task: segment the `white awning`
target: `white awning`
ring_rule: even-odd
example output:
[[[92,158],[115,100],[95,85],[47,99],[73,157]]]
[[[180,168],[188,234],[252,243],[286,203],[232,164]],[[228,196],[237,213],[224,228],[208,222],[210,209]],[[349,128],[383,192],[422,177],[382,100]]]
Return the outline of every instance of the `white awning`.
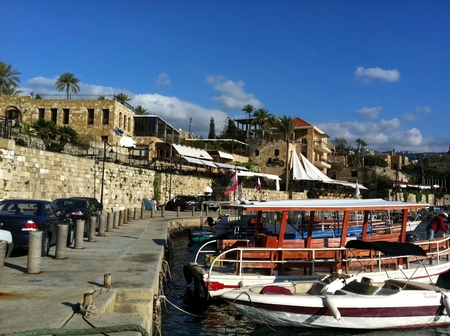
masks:
[[[178,154],[184,157],[191,157],[201,159],[212,160],[213,158],[204,150],[199,149],[176,144],[172,144],[173,148],[178,152]]]
[[[205,160],[202,160],[195,158],[184,156],[183,155],[183,159],[184,159],[189,162],[192,163],[200,165],[204,165],[209,166],[216,168],[217,167],[213,162]]]
[[[245,170],[243,171],[248,171],[248,168],[240,166],[236,166],[231,164],[220,163],[218,162],[214,162],[215,165],[220,168],[233,169],[233,171],[236,167],[239,171]]]
[[[133,140],[133,138],[125,136],[122,136],[119,141],[119,145],[122,147],[131,148],[135,148],[136,146],[136,141]]]
[[[204,165],[209,166],[216,168],[217,168],[216,164],[213,162],[205,160],[200,160]]]
[[[220,151],[218,151],[219,157],[222,158],[233,160],[234,160],[234,158],[232,154]]]

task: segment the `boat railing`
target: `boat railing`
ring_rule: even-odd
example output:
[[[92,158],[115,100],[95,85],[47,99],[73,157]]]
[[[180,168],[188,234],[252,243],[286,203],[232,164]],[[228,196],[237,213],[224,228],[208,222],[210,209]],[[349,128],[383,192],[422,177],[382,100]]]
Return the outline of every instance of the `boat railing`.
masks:
[[[217,252],[217,239],[206,243],[199,249],[194,262],[199,263],[200,255],[210,255],[208,262],[209,274],[218,267],[222,267],[227,264],[233,266],[235,274],[241,275],[247,270],[269,270],[269,274],[284,273],[291,268],[304,268],[304,273],[315,274],[318,268],[328,268],[332,271],[341,270],[346,273],[363,270],[379,271],[387,267],[392,267],[396,269],[401,265],[406,268],[410,267],[409,262],[417,260],[417,257],[399,256],[394,258],[370,251],[350,251],[342,247],[325,247],[303,248],[285,247],[281,248],[273,247],[266,247],[232,246],[225,250]],[[427,252],[427,256],[421,259],[428,259],[430,264],[435,263],[439,264],[444,257],[449,261],[450,249],[450,237],[445,237],[423,242],[414,242]],[[236,242],[245,242],[245,240],[236,240]]]

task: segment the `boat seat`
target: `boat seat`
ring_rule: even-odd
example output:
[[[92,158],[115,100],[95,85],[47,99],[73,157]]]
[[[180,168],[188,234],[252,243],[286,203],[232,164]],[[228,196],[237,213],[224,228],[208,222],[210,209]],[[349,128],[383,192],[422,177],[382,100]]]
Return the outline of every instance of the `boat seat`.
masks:
[[[262,294],[275,295],[293,295],[291,291],[288,288],[280,286],[273,285],[269,285],[264,287],[263,288],[261,291]]]
[[[315,283],[314,283],[311,288],[307,293],[313,295],[318,295],[322,294],[322,293],[325,289],[327,285],[327,283],[323,281],[319,281]]]
[[[362,277],[361,279],[361,283],[363,283],[369,285],[373,285],[373,280],[370,278],[366,277]]]

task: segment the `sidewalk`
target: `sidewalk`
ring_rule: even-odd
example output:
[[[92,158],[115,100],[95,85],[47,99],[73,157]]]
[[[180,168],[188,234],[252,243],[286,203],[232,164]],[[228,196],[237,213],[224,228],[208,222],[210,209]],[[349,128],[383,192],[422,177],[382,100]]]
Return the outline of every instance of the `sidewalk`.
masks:
[[[39,329],[61,328],[66,329],[86,329],[127,324],[138,324],[150,330],[152,321],[153,301],[154,294],[158,294],[159,278],[167,235],[167,221],[172,219],[199,220],[190,213],[180,213],[180,217],[176,217],[176,212],[166,211],[163,219],[158,212],[152,219],[149,211],[144,211],[144,218],[130,221],[109,232],[104,237],[96,236],[96,242],[88,242],[85,237],[82,249],[67,248],[65,253],[67,260],[55,260],[55,246],[50,251],[50,255],[41,259],[40,274],[26,274],[28,258],[26,252],[15,251],[11,257],[5,260],[2,277],[0,281],[0,334],[29,331]],[[92,313],[99,312],[87,319],[80,313],[79,308],[85,293],[93,293],[93,302]],[[111,274],[111,289],[104,288],[104,274]],[[120,332],[113,335],[140,335],[140,332]]]

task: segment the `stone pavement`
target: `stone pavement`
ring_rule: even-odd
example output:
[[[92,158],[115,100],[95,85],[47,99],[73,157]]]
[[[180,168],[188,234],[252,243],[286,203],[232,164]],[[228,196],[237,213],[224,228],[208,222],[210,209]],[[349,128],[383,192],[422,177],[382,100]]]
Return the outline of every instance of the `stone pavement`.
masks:
[[[14,251],[11,257],[6,259],[3,268],[3,274],[0,280],[0,334],[19,333],[39,329],[61,328],[66,329],[86,329],[128,324],[137,324],[144,327],[148,331],[152,330],[152,317],[154,298],[159,292],[159,277],[162,267],[167,236],[168,222],[174,222],[178,225],[183,222],[199,223],[199,217],[193,217],[191,212],[180,213],[180,217],[176,217],[176,212],[166,211],[163,219],[158,211],[152,219],[149,211],[144,211],[144,218],[129,221],[101,237],[96,235],[96,242],[88,242],[86,237],[83,242],[83,249],[66,248],[64,261],[55,259],[55,246],[50,251],[50,255],[41,259],[40,274],[27,274],[27,253],[23,251]],[[94,302],[88,311],[89,319],[80,310],[80,306],[86,293]],[[104,288],[104,274],[111,274],[111,288]],[[111,335],[140,335],[140,332],[120,332]]]

